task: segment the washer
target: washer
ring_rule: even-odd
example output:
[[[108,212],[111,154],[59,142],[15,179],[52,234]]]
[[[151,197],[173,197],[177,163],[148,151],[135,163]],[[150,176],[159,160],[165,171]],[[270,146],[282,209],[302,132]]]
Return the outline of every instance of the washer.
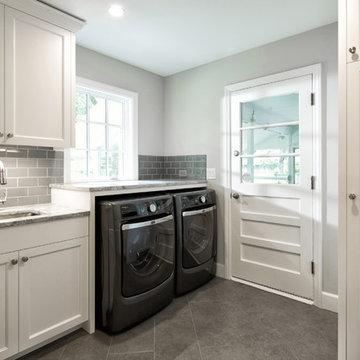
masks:
[[[175,292],[179,295],[195,289],[207,282],[214,276],[216,268],[217,234],[217,228],[216,195],[214,190],[206,190],[174,194],[175,209],[176,215],[176,250],[177,248],[176,263]]]
[[[96,215],[97,222],[96,251],[96,326],[110,333],[116,333],[134,325],[158,311],[171,302],[174,296],[175,240],[175,229],[172,197],[167,195],[157,197],[128,200],[105,200],[97,202]]]

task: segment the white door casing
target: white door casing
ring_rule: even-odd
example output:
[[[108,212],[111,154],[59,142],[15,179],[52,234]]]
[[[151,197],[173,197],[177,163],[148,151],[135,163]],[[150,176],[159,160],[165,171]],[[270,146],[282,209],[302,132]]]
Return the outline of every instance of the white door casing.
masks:
[[[71,141],[71,130],[73,117],[72,104],[73,69],[72,42],[73,34],[69,31],[11,8],[5,6],[5,142],[11,144],[63,147],[69,146]]]
[[[72,240],[68,240],[57,243],[19,251],[19,352],[26,349],[74,327],[82,323],[88,319],[88,280],[87,276],[88,256],[87,238],[80,238]]]
[[[18,267],[17,263],[12,264],[12,261],[18,262],[18,252],[13,252],[11,253],[0,254],[0,360],[6,359],[18,352]]]
[[[311,97],[313,87],[312,80],[312,75],[305,75],[300,77],[276,82],[259,84],[255,87],[231,92],[231,136],[232,152],[240,150],[240,156],[232,156],[231,164],[232,172],[231,185],[232,191],[240,194],[240,198],[231,200],[231,222],[232,226],[231,257],[231,272],[232,276],[266,286],[309,299],[314,299],[314,286],[311,265],[313,259],[312,212],[312,202],[311,179],[313,173],[312,130],[313,132]],[[274,98],[287,94],[299,94],[299,131],[300,151],[293,158],[300,156],[301,162],[300,169],[299,184],[281,185],[283,184],[244,183],[241,179],[241,159],[252,159],[252,156],[242,158],[240,133],[241,123],[241,104],[265,98]],[[292,127],[292,124],[280,119],[278,123]],[[290,160],[285,154],[284,159],[288,159],[290,168]]]
[[[0,4],[0,143],[3,143],[5,138],[4,134],[5,134],[4,122],[5,117],[4,94],[5,86],[4,82],[5,82],[4,57],[4,32],[5,28],[4,19],[4,9],[5,9],[4,5]]]

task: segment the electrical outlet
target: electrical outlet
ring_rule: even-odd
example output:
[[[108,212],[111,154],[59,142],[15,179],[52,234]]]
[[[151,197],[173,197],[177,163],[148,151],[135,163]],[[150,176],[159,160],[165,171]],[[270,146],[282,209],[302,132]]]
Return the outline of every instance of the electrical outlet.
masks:
[[[0,188],[0,203],[5,203],[7,198],[7,189],[5,188]]]
[[[216,169],[214,168],[207,168],[207,179],[210,180],[215,180],[216,178]]]
[[[187,170],[185,169],[180,169],[179,172],[179,177],[186,177],[187,175]]]

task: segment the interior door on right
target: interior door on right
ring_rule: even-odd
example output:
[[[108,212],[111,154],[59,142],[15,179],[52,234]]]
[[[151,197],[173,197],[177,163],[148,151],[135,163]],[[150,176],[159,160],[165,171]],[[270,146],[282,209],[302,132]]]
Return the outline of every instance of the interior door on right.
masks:
[[[232,93],[231,99],[232,165],[232,190],[233,194],[231,216],[232,231],[231,264],[232,276],[313,300],[313,277],[311,269],[313,257],[312,210],[312,199],[311,180],[313,168],[312,154],[313,138],[312,122],[313,114],[311,101],[312,91],[312,74],[300,77],[259,86]]]

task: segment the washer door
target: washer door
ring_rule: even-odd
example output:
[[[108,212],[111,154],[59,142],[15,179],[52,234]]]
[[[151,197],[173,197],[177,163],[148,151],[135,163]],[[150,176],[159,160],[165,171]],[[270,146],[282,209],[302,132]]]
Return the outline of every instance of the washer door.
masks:
[[[123,296],[128,297],[140,294],[150,290],[159,285],[172,275],[174,268],[175,255],[174,246],[175,242],[174,231],[174,220],[172,215],[157,219],[145,222],[126,224],[122,225],[122,245],[123,249],[122,274],[122,290]]]
[[[213,206],[208,208],[191,211],[182,212],[183,220],[183,268],[190,268],[195,267],[204,263],[211,259],[214,253],[214,242],[216,227],[215,228],[216,206]]]

